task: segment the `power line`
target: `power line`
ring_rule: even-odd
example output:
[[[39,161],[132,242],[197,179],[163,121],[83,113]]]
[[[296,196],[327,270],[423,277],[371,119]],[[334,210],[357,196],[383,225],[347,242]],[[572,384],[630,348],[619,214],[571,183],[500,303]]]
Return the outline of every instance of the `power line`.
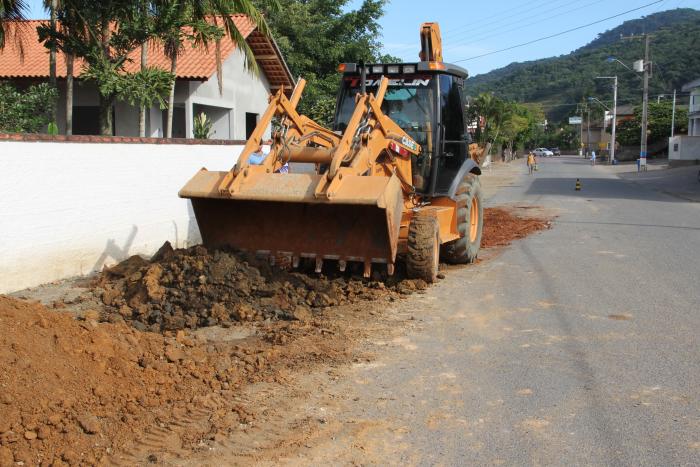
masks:
[[[444,34],[445,37],[453,36],[458,31],[462,32],[462,30],[467,29],[473,30],[475,24],[483,23],[490,19],[499,17],[503,14],[523,11],[535,9],[547,4],[556,3],[563,0],[541,0],[533,2],[521,4],[519,7],[503,10],[482,18],[474,18],[470,23],[446,30]]]
[[[564,2],[566,0],[556,0],[547,2],[543,4],[525,4],[526,9],[522,11],[518,11],[518,9],[509,11],[511,14],[505,16],[501,16],[493,21],[487,21],[481,20],[476,22],[480,24],[465,31],[464,30],[457,33],[446,35],[447,40],[460,39],[466,35],[470,35],[476,33],[481,34],[488,33],[491,28],[498,27],[504,22],[520,15],[540,10],[546,8],[545,12],[568,6],[576,2],[569,2],[563,5],[555,6],[558,3]],[[508,24],[514,24],[511,20]],[[519,19],[514,22],[522,21]]]
[[[489,31],[485,33],[478,34],[474,37],[470,37],[468,41],[456,42],[445,48],[445,50],[455,49],[460,46],[472,43],[478,43],[490,38],[503,36],[504,35],[536,25],[552,19],[558,17],[583,9],[607,0],[597,0],[576,8],[568,10],[549,16],[531,24],[526,24],[522,26],[512,29],[507,32],[497,32],[492,34],[493,31]],[[534,15],[508,24],[503,27],[505,27],[522,23],[523,21],[540,16],[541,15]],[[562,5],[564,6],[568,6],[572,4]],[[551,11],[558,9],[557,7]]]
[[[632,12],[637,11],[662,2],[663,0],[657,0],[647,4],[606,18],[577,27],[573,28],[554,34],[529,41],[502,49],[471,57],[454,61],[454,63],[457,63],[484,57],[518,48],[559,36],[578,30],[612,19],[625,15]]]

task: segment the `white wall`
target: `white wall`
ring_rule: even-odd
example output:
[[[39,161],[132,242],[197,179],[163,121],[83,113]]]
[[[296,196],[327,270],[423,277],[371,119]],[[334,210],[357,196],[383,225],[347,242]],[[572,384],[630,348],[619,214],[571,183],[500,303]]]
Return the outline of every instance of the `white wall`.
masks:
[[[678,160],[691,161],[700,160],[700,136],[682,136],[669,137],[669,160]]]
[[[189,202],[176,196],[178,191],[202,166],[212,170],[228,170],[236,161],[242,147],[225,145],[117,144],[108,144],[0,141],[0,290],[1,294],[63,278],[86,274],[122,260],[133,254],[152,255],[167,239],[177,248],[199,243],[200,237]]]

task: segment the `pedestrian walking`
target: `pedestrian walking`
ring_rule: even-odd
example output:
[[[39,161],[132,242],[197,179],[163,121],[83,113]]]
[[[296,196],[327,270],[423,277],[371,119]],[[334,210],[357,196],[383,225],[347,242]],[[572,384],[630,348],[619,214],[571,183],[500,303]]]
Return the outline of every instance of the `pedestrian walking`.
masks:
[[[595,166],[596,160],[596,155],[595,151],[592,151],[591,154],[591,165],[594,166]]]
[[[527,158],[527,163],[529,171],[529,174],[532,175],[535,169],[536,161],[535,155],[531,152],[529,152]]]

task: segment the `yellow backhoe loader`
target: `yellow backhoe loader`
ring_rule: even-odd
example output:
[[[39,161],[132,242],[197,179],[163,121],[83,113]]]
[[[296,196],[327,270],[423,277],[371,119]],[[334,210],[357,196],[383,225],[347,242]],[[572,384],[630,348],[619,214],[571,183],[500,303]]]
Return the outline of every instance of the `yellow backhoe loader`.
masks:
[[[340,64],[342,76],[333,129],[327,129],[296,111],[306,82],[300,79],[289,99],[281,88],[273,97],[233,168],[229,172],[200,171],[181,189],[179,196],[190,199],[205,246],[235,248],[276,258],[287,257],[296,268],[301,258],[311,258],[320,273],[324,260],[335,260],[343,271],[350,261],[364,264],[364,276],[369,277],[373,263],[384,263],[391,275],[398,258],[404,258],[408,276],[433,282],[437,275],[440,258],[452,263],[466,263],[476,260],[481,241],[483,213],[479,165],[470,158],[464,94],[465,69],[443,62],[439,25],[427,22],[421,26],[421,62],[396,64]],[[263,136],[275,119],[270,152],[260,164],[253,163]],[[298,162],[316,168],[310,172],[294,170]]]

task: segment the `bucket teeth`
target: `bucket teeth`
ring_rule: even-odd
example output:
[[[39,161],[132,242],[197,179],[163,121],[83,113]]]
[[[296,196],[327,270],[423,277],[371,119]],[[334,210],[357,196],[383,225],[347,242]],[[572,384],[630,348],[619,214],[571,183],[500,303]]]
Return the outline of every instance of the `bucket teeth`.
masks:
[[[297,255],[293,255],[292,258],[292,265],[295,269],[299,267],[300,259],[301,258]]]
[[[317,257],[316,259],[315,272],[317,273],[321,273],[323,265],[323,258],[321,257]]]
[[[364,278],[370,278],[371,276],[371,271],[372,265],[371,261],[365,261],[364,264],[364,272],[363,274]]]
[[[345,260],[339,260],[338,263],[339,268],[340,272],[344,272],[346,271],[347,263]]]
[[[387,272],[389,276],[393,276],[395,272],[395,267],[394,263],[388,263],[387,266]]]

